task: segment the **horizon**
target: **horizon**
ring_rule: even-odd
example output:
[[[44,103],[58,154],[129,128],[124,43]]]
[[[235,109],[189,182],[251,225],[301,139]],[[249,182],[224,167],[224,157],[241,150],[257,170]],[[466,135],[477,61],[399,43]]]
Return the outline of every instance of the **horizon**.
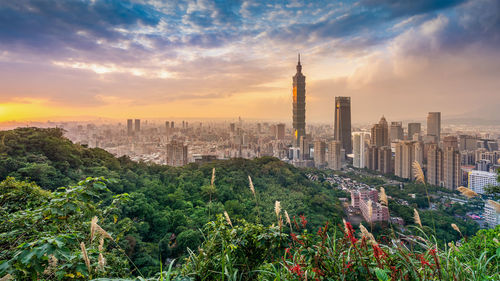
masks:
[[[68,2],[40,1],[22,1],[0,5],[0,124],[16,122],[77,121],[83,118],[122,120],[129,118],[152,119],[231,119],[291,121],[292,103],[292,80],[299,52],[306,81],[306,124],[321,123],[333,124],[335,96],[350,96],[352,100],[352,123],[357,124],[374,124],[383,114],[389,120],[425,120],[426,112],[441,111],[444,119],[475,120],[480,124],[489,124],[500,120],[497,113],[500,65],[500,27],[499,2],[491,0],[465,1],[460,0],[407,2],[379,1],[344,1],[336,3],[287,1],[276,3],[181,1],[175,4],[152,1],[97,1]]]

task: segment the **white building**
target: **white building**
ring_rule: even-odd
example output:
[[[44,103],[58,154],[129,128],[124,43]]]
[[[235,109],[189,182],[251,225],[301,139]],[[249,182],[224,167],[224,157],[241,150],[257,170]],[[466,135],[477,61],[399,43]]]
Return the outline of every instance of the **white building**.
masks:
[[[469,172],[468,177],[468,188],[479,194],[484,194],[484,190],[486,186],[493,185],[498,185],[497,180],[497,174],[483,171],[481,171],[474,170]]]
[[[366,133],[362,132],[355,132],[353,135],[353,152],[354,156],[353,161],[353,166],[357,168],[364,168],[365,166],[365,137]]]
[[[487,201],[485,203],[484,212],[486,223],[487,223],[489,228],[494,228],[498,225],[500,224],[500,213],[496,211],[495,207]]]

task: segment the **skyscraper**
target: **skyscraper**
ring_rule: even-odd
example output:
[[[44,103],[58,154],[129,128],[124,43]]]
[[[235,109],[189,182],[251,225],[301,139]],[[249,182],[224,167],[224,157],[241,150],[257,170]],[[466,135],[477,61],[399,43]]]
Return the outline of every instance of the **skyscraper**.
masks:
[[[335,140],[328,143],[328,168],[335,170],[339,170],[342,168],[341,149],[341,145],[342,145],[340,141]]]
[[[380,147],[378,150],[378,168],[377,170],[382,173],[387,174],[392,173],[393,168],[392,157],[392,151],[390,147],[388,146],[383,146],[385,147]]]
[[[133,134],[133,120],[131,119],[127,119],[127,132],[128,136],[134,135]]]
[[[342,97],[338,96],[340,97],[335,97],[335,108],[334,139],[340,141],[344,150],[346,154],[352,153],[351,127],[351,106],[350,97]]]
[[[427,134],[428,136],[432,136],[435,138],[435,142],[439,144],[440,140],[441,122],[441,113],[439,112],[429,112],[427,118]]]
[[[326,144],[324,141],[320,140],[316,140],[314,143],[314,162],[316,167],[323,167],[326,161]]]
[[[373,125],[371,129],[371,145],[378,147],[386,146],[390,145],[389,140],[388,124],[385,118],[386,117],[382,117],[379,122],[379,123]]]
[[[299,147],[300,138],[305,135],[305,77],[302,73],[302,67],[300,61],[300,53],[298,59],[298,63],[296,67],[297,72],[293,78],[293,122],[294,146]]]
[[[451,190],[454,190],[461,185],[462,181],[460,165],[460,155],[459,150],[451,146],[449,146],[443,149],[443,186]]]
[[[415,145],[414,147],[415,142],[411,141],[401,141],[396,144],[395,151],[396,149],[395,158],[395,175],[399,177],[409,179],[413,179],[413,175],[414,177],[412,166],[415,159]]]
[[[279,123],[281,124],[277,124],[276,129],[276,139],[281,140],[283,140],[285,137],[285,124],[283,123]],[[300,139],[299,140],[300,142]]]
[[[403,128],[402,127],[402,122],[393,122],[395,121],[391,122],[390,133],[390,141],[403,140],[404,136]]]
[[[442,182],[443,174],[443,151],[439,148],[437,144],[434,143],[429,145],[427,160],[427,182],[432,185],[436,185],[440,186]]]
[[[363,132],[357,132],[359,133],[354,133],[353,138],[353,152],[354,156],[353,161],[353,166],[357,168],[363,168],[366,166],[365,159],[365,151],[366,147],[365,140],[365,133]]]
[[[135,128],[134,128],[136,133],[140,132],[140,124],[141,120],[139,119],[135,119]]]
[[[421,123],[408,123],[408,140],[412,140],[415,134],[421,135]]]

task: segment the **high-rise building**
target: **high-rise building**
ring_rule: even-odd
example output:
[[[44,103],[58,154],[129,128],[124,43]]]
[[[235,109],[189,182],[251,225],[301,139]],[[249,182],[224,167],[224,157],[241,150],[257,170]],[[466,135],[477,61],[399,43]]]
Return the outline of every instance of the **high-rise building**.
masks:
[[[171,121],[171,129],[174,129],[174,121]]]
[[[296,67],[297,72],[293,78],[293,126],[294,142],[294,146],[299,147],[300,137],[306,135],[305,128],[305,81],[306,77],[302,73],[302,67],[300,61],[300,53],[298,59],[298,63]]]
[[[378,170],[378,162],[379,164],[378,158],[379,154],[378,151],[378,147],[377,147],[374,145],[369,145],[366,149],[366,160],[365,165],[368,169],[373,170]]]
[[[140,131],[140,124],[141,120],[139,119],[135,119],[135,128],[134,128],[136,133],[139,133]]]
[[[172,166],[182,166],[187,164],[188,162],[188,149],[187,145],[184,145],[184,143],[177,141],[173,141],[166,145],[166,164]]]
[[[129,136],[133,135],[133,120],[131,119],[127,119],[127,135]]]
[[[393,122],[395,121],[391,122],[390,131],[390,139],[391,143],[392,141],[403,140],[404,138],[404,133],[402,125],[402,122]]]
[[[401,141],[396,144],[395,151],[396,149],[395,158],[395,175],[402,178],[409,179],[413,179],[414,175],[413,170],[413,163],[415,160],[415,147],[413,141]]]
[[[328,145],[328,168],[335,170],[340,170],[342,167],[341,151],[341,147],[342,145],[340,141],[334,140],[335,141],[330,141]]]
[[[230,131],[231,133],[235,133],[235,127],[236,129],[235,123],[230,123]]]
[[[334,135],[334,139],[340,141],[344,150],[346,154],[352,153],[351,127],[351,106],[350,97],[342,97],[338,96],[340,97],[335,97],[335,106]]]
[[[457,137],[453,136],[447,136],[443,138],[443,149],[450,147],[455,148],[453,149],[458,150],[458,142]]]
[[[285,124],[283,123],[279,123],[281,124],[277,124],[276,129],[276,139],[280,140],[284,140],[285,136]],[[303,136],[305,136],[304,134]],[[300,138],[299,141],[300,142]],[[300,147],[300,143],[299,144]]]
[[[314,143],[314,162],[316,167],[322,167],[325,165],[326,161],[326,144],[324,141],[320,140],[316,140]]]
[[[379,123],[373,125],[371,129],[371,145],[373,145],[377,147],[388,146],[390,145],[389,138],[389,134],[387,121],[386,121],[385,117],[382,117],[379,122]]]
[[[353,155],[354,153],[353,162],[353,166],[357,168],[363,168],[366,166],[365,159],[365,152],[366,148],[365,139],[365,133],[363,132],[353,133]]]
[[[427,182],[432,185],[442,186],[443,177],[443,152],[441,148],[439,148],[438,144],[433,143],[429,145],[428,151],[427,162]]]
[[[468,173],[468,187],[473,191],[479,194],[484,194],[485,190],[485,187],[490,186],[498,186],[497,178],[497,174],[495,173],[480,171],[473,170]]]
[[[454,190],[461,185],[462,182],[460,162],[460,154],[457,148],[451,147],[447,147],[443,149],[443,186],[451,190]]]
[[[383,147],[378,148],[378,168],[377,170],[382,173],[387,174],[392,173],[393,169],[392,156],[392,152],[391,147],[387,146],[383,146]]]
[[[413,140],[415,134],[418,134],[420,137],[421,131],[421,123],[408,123],[408,140]]]
[[[427,134],[428,136],[432,136],[435,138],[435,142],[438,143],[440,142],[441,122],[441,113],[439,112],[429,112],[427,118]]]
[[[304,135],[306,136],[302,136],[300,140],[300,149],[301,153],[299,158],[301,159],[299,160],[309,160],[311,157],[310,152],[311,136],[309,135]]]
[[[477,143],[476,145],[477,139],[475,136],[465,135],[460,135],[459,138],[459,149],[462,151],[472,151],[476,149],[477,147]]]

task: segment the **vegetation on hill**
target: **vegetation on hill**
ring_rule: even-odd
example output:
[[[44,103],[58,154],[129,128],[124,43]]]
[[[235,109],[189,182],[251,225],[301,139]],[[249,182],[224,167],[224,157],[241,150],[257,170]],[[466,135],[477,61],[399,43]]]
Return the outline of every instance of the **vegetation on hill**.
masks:
[[[203,243],[189,252],[189,256],[183,261],[165,260],[155,268],[154,273],[146,274],[138,268],[130,258],[133,254],[126,248],[129,243],[125,234],[133,227],[129,218],[120,216],[120,206],[126,205],[130,198],[126,195],[115,195],[110,205],[100,200],[110,194],[103,178],[89,178],[75,185],[52,192],[44,191],[34,184],[8,178],[0,184],[0,219],[6,223],[0,224],[0,276],[9,276],[15,280],[125,280],[139,276],[139,280],[145,280],[144,276],[150,276],[147,280],[416,280],[498,280],[500,256],[500,226],[495,229],[479,231],[476,236],[462,238],[461,242],[439,246],[433,237],[425,234],[432,231],[429,226],[413,227],[411,235],[393,233],[384,243],[375,240],[366,228],[357,231],[348,223],[336,225],[328,223],[312,231],[307,217],[290,218],[280,205],[275,203],[275,210],[270,212],[274,224],[270,226],[248,222],[243,219],[232,218],[226,213],[217,215],[215,220],[207,223],[202,229]],[[166,247],[173,247],[174,241],[169,241]],[[454,231],[460,233],[459,227],[453,226]]]

